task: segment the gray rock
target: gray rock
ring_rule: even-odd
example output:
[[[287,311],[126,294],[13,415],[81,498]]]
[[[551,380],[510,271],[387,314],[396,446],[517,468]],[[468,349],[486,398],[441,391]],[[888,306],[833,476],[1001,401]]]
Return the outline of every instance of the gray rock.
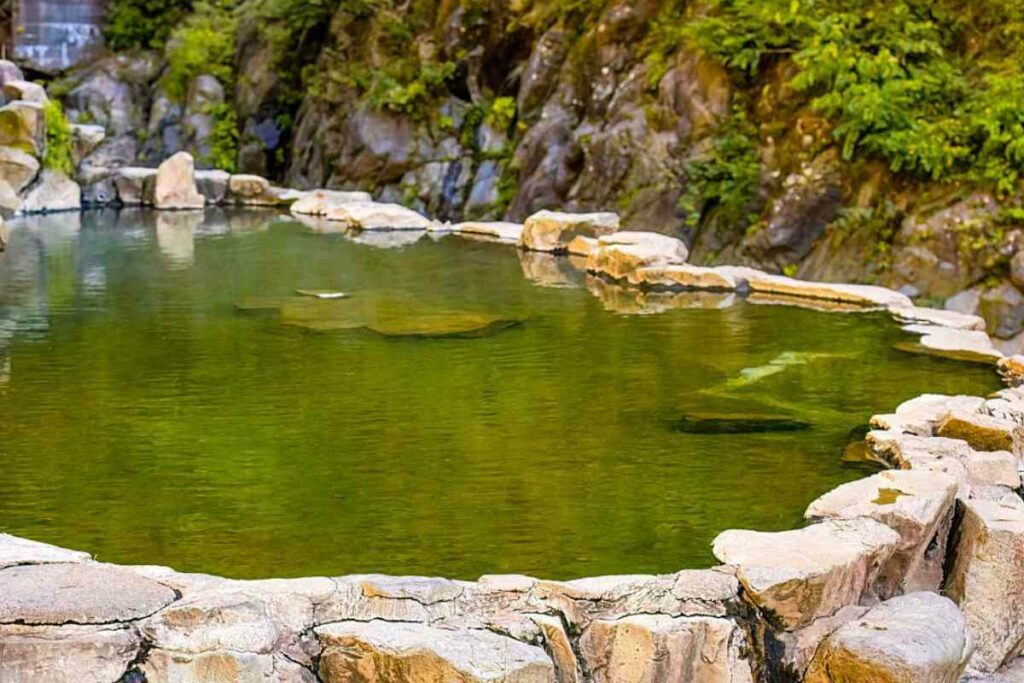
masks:
[[[119,200],[126,206],[134,206],[153,205],[157,169],[134,167],[126,167],[118,170],[114,177],[114,181],[117,191]]]
[[[133,630],[120,625],[90,627],[77,625],[51,626],[0,625],[0,679],[6,683],[102,683],[120,680],[131,662],[138,656],[141,645],[139,637]]]
[[[163,585],[116,566],[90,563],[71,563],[16,566],[0,570],[0,624],[19,623],[33,625],[100,624],[129,621],[146,617],[174,601],[176,593]]]
[[[198,191],[204,196],[208,204],[220,204],[224,203],[228,194],[228,190],[230,174],[225,171],[219,170],[203,170],[195,172],[195,180]]]
[[[21,69],[13,62],[5,59],[6,60],[0,60],[0,85],[4,84],[9,81],[23,81],[25,77]]]
[[[545,210],[532,215],[524,221],[524,228],[521,238],[521,246],[525,249],[533,251],[550,252],[565,251],[572,240],[577,236],[582,235],[595,238],[617,232],[620,224],[619,217],[613,213],[593,213],[579,214],[549,211]]]
[[[41,157],[44,146],[45,125],[42,105],[33,102],[15,101],[0,108],[0,146],[13,147],[37,157]]]
[[[1024,331],[1024,296],[1010,281],[1004,281],[995,287],[984,290],[980,297],[979,308],[979,313],[988,323],[988,332],[1003,339],[1008,339]]]
[[[202,209],[205,204],[205,198],[199,192],[196,187],[194,174],[195,170],[193,156],[186,152],[178,152],[160,164],[157,170],[154,188],[153,205],[158,209],[178,210],[183,209]]]
[[[20,193],[34,180],[38,173],[40,166],[38,159],[34,156],[14,147],[0,147],[0,178],[8,183],[15,193]]]
[[[81,187],[62,172],[44,168],[35,184],[30,187],[24,198],[21,210],[25,213],[44,213],[62,211],[79,210],[82,205]]]

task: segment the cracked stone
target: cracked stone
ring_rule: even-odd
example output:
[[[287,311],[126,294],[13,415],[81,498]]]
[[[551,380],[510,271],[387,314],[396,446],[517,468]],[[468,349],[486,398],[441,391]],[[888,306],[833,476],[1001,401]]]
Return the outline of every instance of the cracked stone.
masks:
[[[58,563],[83,562],[92,559],[88,553],[63,549],[52,545],[0,533],[0,569],[16,565],[51,563]]]
[[[106,683],[119,680],[138,653],[140,646],[139,636],[134,630],[123,626],[81,626],[75,625],[51,626],[0,625],[0,681],[7,683]]]

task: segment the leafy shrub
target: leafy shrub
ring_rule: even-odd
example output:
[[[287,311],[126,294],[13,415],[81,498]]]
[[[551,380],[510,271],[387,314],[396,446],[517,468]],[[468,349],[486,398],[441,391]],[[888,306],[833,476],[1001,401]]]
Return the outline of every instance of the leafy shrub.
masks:
[[[166,54],[168,65],[164,83],[168,93],[174,99],[183,100],[192,81],[199,75],[210,74],[230,88],[234,81],[235,28],[236,22],[228,3],[204,2],[196,3],[195,12],[173,32],[166,45]]]
[[[70,175],[74,172],[72,132],[68,121],[58,100],[49,100],[44,106],[44,115],[46,130],[45,149],[43,161],[43,167]]]
[[[125,50],[135,48],[158,48],[163,46],[172,31],[180,22],[191,8],[191,0],[112,0],[107,6],[103,31],[105,41],[110,48],[116,50]]]

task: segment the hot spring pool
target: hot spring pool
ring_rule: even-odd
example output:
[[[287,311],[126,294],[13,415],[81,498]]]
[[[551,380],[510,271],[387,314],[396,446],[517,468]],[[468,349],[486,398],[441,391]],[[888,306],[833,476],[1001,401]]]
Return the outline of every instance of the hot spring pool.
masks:
[[[577,273],[566,260],[520,254],[512,247],[448,237],[400,245],[407,235],[366,235],[378,245],[317,233],[272,213],[208,212],[205,218],[126,211],[55,215],[12,222],[10,247],[0,258],[0,530],[90,552],[106,562],[167,565],[239,578],[373,572],[474,578],[483,573],[523,573],[550,578],[673,571],[712,564],[709,542],[726,528],[786,529],[798,525],[807,503],[836,485],[865,475],[865,466],[841,459],[852,429],[920,392],[984,393],[999,386],[991,369],[896,351],[906,337],[885,314],[831,314],[707,294],[678,295],[656,315],[637,315],[636,296]],[[737,417],[787,431],[724,433]],[[323,300],[295,293],[303,289],[346,292],[346,299]]]

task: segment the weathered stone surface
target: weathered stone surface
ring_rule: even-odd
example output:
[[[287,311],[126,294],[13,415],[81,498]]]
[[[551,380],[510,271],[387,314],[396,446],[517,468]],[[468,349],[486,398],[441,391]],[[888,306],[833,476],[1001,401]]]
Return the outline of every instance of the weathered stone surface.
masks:
[[[0,108],[0,146],[13,147],[38,157],[42,154],[44,143],[45,125],[42,105],[33,102],[15,101]]]
[[[229,651],[214,651],[199,653],[187,653],[151,650],[139,669],[149,683],[239,683],[251,681],[282,683],[317,683],[317,679],[311,670],[300,665],[283,656],[268,655]]]
[[[322,621],[336,621],[381,619],[417,622],[430,622],[456,615],[455,599],[462,595],[466,588],[465,584],[451,580],[416,577],[365,576],[347,576],[336,579],[338,589],[316,607],[318,618]]]
[[[904,295],[884,287],[803,281],[788,277],[764,274],[747,269],[746,280],[751,292],[760,292],[773,294],[829,300],[871,307],[892,307],[907,308],[913,305],[910,299]]]
[[[588,256],[586,267],[589,272],[604,275],[617,280],[626,278],[639,268],[685,264],[689,254],[687,247],[681,240],[656,233],[640,232],[617,232],[598,237],[598,247]]]
[[[370,683],[383,680],[408,681],[458,681],[464,683],[531,683],[555,681],[553,660],[541,649],[485,630],[445,630],[420,624],[396,623],[373,620],[368,622],[341,622],[320,627],[314,630],[324,648],[319,665],[319,676],[326,683]]]
[[[965,615],[976,645],[976,652],[971,661],[971,668],[992,672],[1024,650],[1024,557],[1024,502],[1016,494],[1008,493],[995,500],[968,500],[963,503],[963,513],[955,541],[952,568],[946,582],[946,594],[957,602]]]
[[[1003,339],[1008,339],[1013,337],[1024,330],[1024,295],[1010,281],[1003,281],[996,286],[987,288],[982,292],[979,302],[979,313],[988,323],[988,330],[990,334]]]
[[[22,203],[21,210],[26,213],[40,213],[61,211],[78,210],[82,206],[80,185],[61,172],[50,169],[44,169],[35,184],[30,187]]]
[[[778,656],[777,668],[792,675],[795,680],[801,681],[823,640],[842,625],[865,614],[870,607],[858,605],[851,605],[842,608],[833,615],[816,620],[809,625],[795,631],[781,632],[773,634],[781,646],[781,652]]]
[[[536,251],[553,252],[565,251],[569,243],[577,236],[583,236],[595,238],[618,231],[620,223],[619,217],[612,213],[575,214],[543,210],[526,218],[520,244],[523,248]]]
[[[580,683],[584,680],[580,665],[572,641],[566,631],[562,621],[558,617],[544,614],[529,614],[529,618],[539,629],[542,637],[545,650],[551,658],[555,669],[555,680],[559,683]]]
[[[8,101],[13,101],[20,100],[42,104],[46,103],[48,99],[45,89],[43,86],[33,82],[24,80],[6,80],[2,86],[4,95]]]
[[[598,249],[598,241],[594,238],[578,235],[567,245],[566,250],[568,254],[578,256],[587,257],[592,253]]]
[[[896,345],[902,350],[951,358],[955,360],[963,360],[994,364],[1004,356],[994,345],[987,333],[980,331],[956,329],[929,325],[906,325],[903,329],[909,333],[921,335],[919,342]]]
[[[951,600],[930,592],[921,592],[894,598],[873,608],[862,617],[842,625],[826,639],[816,654],[805,679],[809,683],[834,683],[860,681],[903,683],[926,681],[937,683],[956,683],[966,668],[972,648],[964,617]]]
[[[70,124],[72,136],[73,148],[73,157],[76,165],[81,163],[83,159],[90,155],[106,138],[106,134],[105,130],[102,126],[89,124]]]
[[[806,515],[809,520],[871,518],[890,527],[900,535],[898,549],[879,571],[875,592],[884,597],[921,590],[938,590],[943,577],[943,562],[959,483],[947,474],[909,470],[890,470],[839,487],[816,500],[807,509]]]
[[[426,230],[432,222],[418,213],[398,204],[371,202],[348,202],[333,205],[328,209],[325,218],[351,229],[372,230]]]
[[[898,322],[906,324],[927,324],[956,329],[982,331],[986,330],[986,324],[984,319],[976,315],[970,315],[951,310],[944,310],[912,306],[910,307],[894,307],[889,310]]]
[[[981,411],[985,402],[983,398],[963,395],[955,396],[936,394],[925,394],[900,404],[894,414],[876,415],[871,418],[871,425],[880,429],[908,433],[924,436],[930,436],[941,421],[952,411],[960,411],[972,413]]]
[[[683,683],[694,681],[713,683],[732,683],[753,682],[753,676],[749,662],[743,659],[744,637],[734,622],[725,619],[698,617],[672,617],[664,615],[636,615],[613,620],[595,620],[582,634],[579,646],[584,668],[595,683]]]
[[[0,216],[10,216],[19,211],[22,207],[22,200],[6,181],[0,180]]]
[[[34,180],[40,169],[40,162],[33,156],[15,147],[0,147],[0,178],[8,183],[15,193],[19,193]]]
[[[139,652],[141,643],[137,634],[130,628],[118,625],[92,627],[75,625],[57,626],[0,625],[0,681],[7,683],[106,683],[119,680]]]
[[[518,244],[524,227],[520,224],[507,222],[470,221],[455,224],[450,226],[443,226],[437,230],[465,235],[478,236],[506,243]]]
[[[1020,428],[1010,421],[978,413],[959,410],[953,410],[936,426],[936,435],[966,441],[972,448],[982,451],[1009,451],[1015,453],[1020,453]]]
[[[1000,374],[1007,383],[1013,386],[1019,386],[1024,383],[1024,356],[1018,355],[1014,355],[1000,360],[997,365],[998,370]]]
[[[226,171],[218,170],[199,170],[195,172],[195,182],[199,193],[203,195],[207,204],[223,204],[228,194],[229,181],[231,177]]]
[[[374,201],[368,192],[350,191],[336,191],[319,189],[306,193],[305,196],[291,205],[292,214],[319,216],[325,216],[336,205],[354,202],[367,203]]]
[[[87,553],[68,550],[59,547],[6,534],[0,533],[0,569],[15,565],[23,565],[53,562],[67,563],[88,561],[92,557]]]
[[[118,194],[119,199],[125,206],[133,206],[152,205],[154,201],[155,184],[157,173],[156,169],[136,167],[126,167],[118,170],[114,177],[114,181]]]
[[[0,219],[0,251],[4,251],[9,241],[9,229],[1,217]]]
[[[100,624],[138,619],[150,615],[175,600],[175,592],[164,586],[117,566],[88,563],[68,563],[15,566],[0,570],[0,623],[17,623],[43,625],[80,624]]]
[[[830,520],[801,529],[774,533],[731,529],[719,535],[713,543],[713,552],[719,560],[736,568],[738,577],[752,600],[766,616],[788,630],[805,626],[819,618],[832,615],[843,606],[859,603],[875,582],[878,570],[898,547],[901,538],[894,530],[873,520],[861,518],[853,520]]]
[[[629,283],[645,286],[719,291],[733,291],[737,289],[737,282],[733,276],[719,269],[687,265],[670,265],[639,268],[630,274]]]
[[[273,206],[279,203],[278,198],[271,193],[270,181],[260,176],[248,174],[238,174],[230,176],[229,191],[231,200],[239,204],[257,206]]]
[[[179,152],[167,159],[158,167],[155,180],[153,204],[156,208],[168,210],[195,209],[202,209],[205,204],[205,198],[197,190],[194,175],[195,171],[193,158],[188,152]]]
[[[12,61],[4,59],[5,60],[0,60],[0,84],[2,84],[12,80],[24,80],[25,78],[21,69]]]

